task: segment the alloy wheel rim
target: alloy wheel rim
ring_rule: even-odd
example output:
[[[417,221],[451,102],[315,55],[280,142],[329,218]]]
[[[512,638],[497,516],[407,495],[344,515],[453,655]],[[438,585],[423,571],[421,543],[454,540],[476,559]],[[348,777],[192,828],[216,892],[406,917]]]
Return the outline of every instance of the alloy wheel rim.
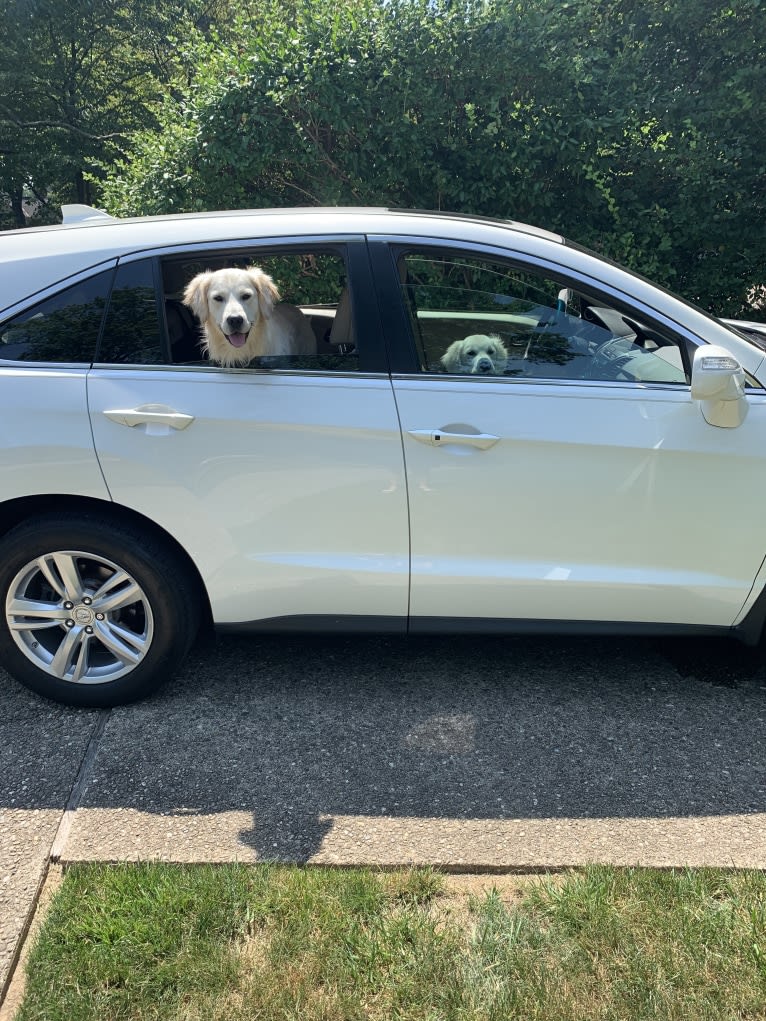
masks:
[[[146,657],[154,636],[154,619],[148,598],[134,578],[120,566],[106,558],[82,551],[61,550],[44,554],[28,562],[16,575],[8,589],[5,609],[8,628],[17,648],[39,669],[58,680],[81,684],[98,684],[113,681],[135,670]]]

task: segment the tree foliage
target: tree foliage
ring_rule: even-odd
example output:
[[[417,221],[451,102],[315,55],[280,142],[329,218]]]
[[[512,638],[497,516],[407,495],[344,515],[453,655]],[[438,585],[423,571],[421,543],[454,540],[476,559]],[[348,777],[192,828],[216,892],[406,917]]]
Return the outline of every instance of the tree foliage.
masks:
[[[8,208],[4,215],[20,227],[27,221],[21,204],[25,197],[37,207],[40,219],[54,218],[60,201],[90,202],[96,190],[90,177],[124,153],[125,142],[140,128],[157,127],[154,111],[160,94],[181,71],[174,34],[206,25],[225,0],[65,0],[0,0],[0,195],[6,195]]]
[[[201,19],[187,10],[179,44],[151,49],[161,33],[148,27],[136,51],[147,57],[155,92],[143,77],[132,117],[104,93],[86,123],[96,136],[119,130],[119,145],[103,140],[98,154],[106,170],[99,198],[113,213],[128,214],[249,206],[362,203],[445,209],[521,219],[554,229],[643,272],[720,313],[745,312],[750,292],[766,278],[766,133],[759,104],[766,91],[766,10],[760,0],[348,0],[242,0]],[[139,9],[142,0],[92,0],[91,6]],[[166,0],[153,6],[154,24],[182,5]],[[54,0],[23,0],[39,7]]]

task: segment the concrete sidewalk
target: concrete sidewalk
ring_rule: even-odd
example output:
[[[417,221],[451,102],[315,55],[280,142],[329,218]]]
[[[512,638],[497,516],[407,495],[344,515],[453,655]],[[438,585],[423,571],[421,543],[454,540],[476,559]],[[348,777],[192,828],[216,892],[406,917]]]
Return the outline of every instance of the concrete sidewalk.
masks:
[[[96,860],[263,861],[390,865],[428,863],[459,871],[523,871],[599,862],[664,866],[707,865],[766,868],[766,678],[743,649],[644,642],[552,640],[270,638],[249,641],[229,639],[190,659],[180,677],[147,702],[106,713],[58,708],[27,693],[0,673],[0,990],[11,973],[49,863]]]

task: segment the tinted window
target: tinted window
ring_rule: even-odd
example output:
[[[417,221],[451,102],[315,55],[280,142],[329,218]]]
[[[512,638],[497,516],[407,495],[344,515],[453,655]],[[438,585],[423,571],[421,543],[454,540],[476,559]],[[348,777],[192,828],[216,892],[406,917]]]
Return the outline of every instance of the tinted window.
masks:
[[[67,288],[0,326],[0,360],[90,364],[93,360],[102,323],[107,296],[113,273],[110,269]]]
[[[147,259],[120,265],[117,269],[97,360],[101,363],[136,364],[161,364],[168,361],[160,323],[154,281],[152,260]]]

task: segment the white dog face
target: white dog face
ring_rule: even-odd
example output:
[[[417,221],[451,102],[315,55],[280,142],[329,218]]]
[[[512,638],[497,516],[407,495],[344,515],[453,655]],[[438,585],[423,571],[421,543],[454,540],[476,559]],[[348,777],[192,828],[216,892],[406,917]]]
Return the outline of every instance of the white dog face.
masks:
[[[499,375],[503,373],[508,361],[507,351],[501,338],[495,335],[473,335],[464,339],[453,342],[441,358],[441,363],[447,372],[466,374]]]
[[[275,305],[279,300],[279,292],[271,277],[258,267],[250,267],[246,269],[230,268],[200,273],[191,280],[184,293],[184,303],[190,307],[203,325],[210,359],[225,365],[246,364],[254,355],[253,336],[273,314]]]

